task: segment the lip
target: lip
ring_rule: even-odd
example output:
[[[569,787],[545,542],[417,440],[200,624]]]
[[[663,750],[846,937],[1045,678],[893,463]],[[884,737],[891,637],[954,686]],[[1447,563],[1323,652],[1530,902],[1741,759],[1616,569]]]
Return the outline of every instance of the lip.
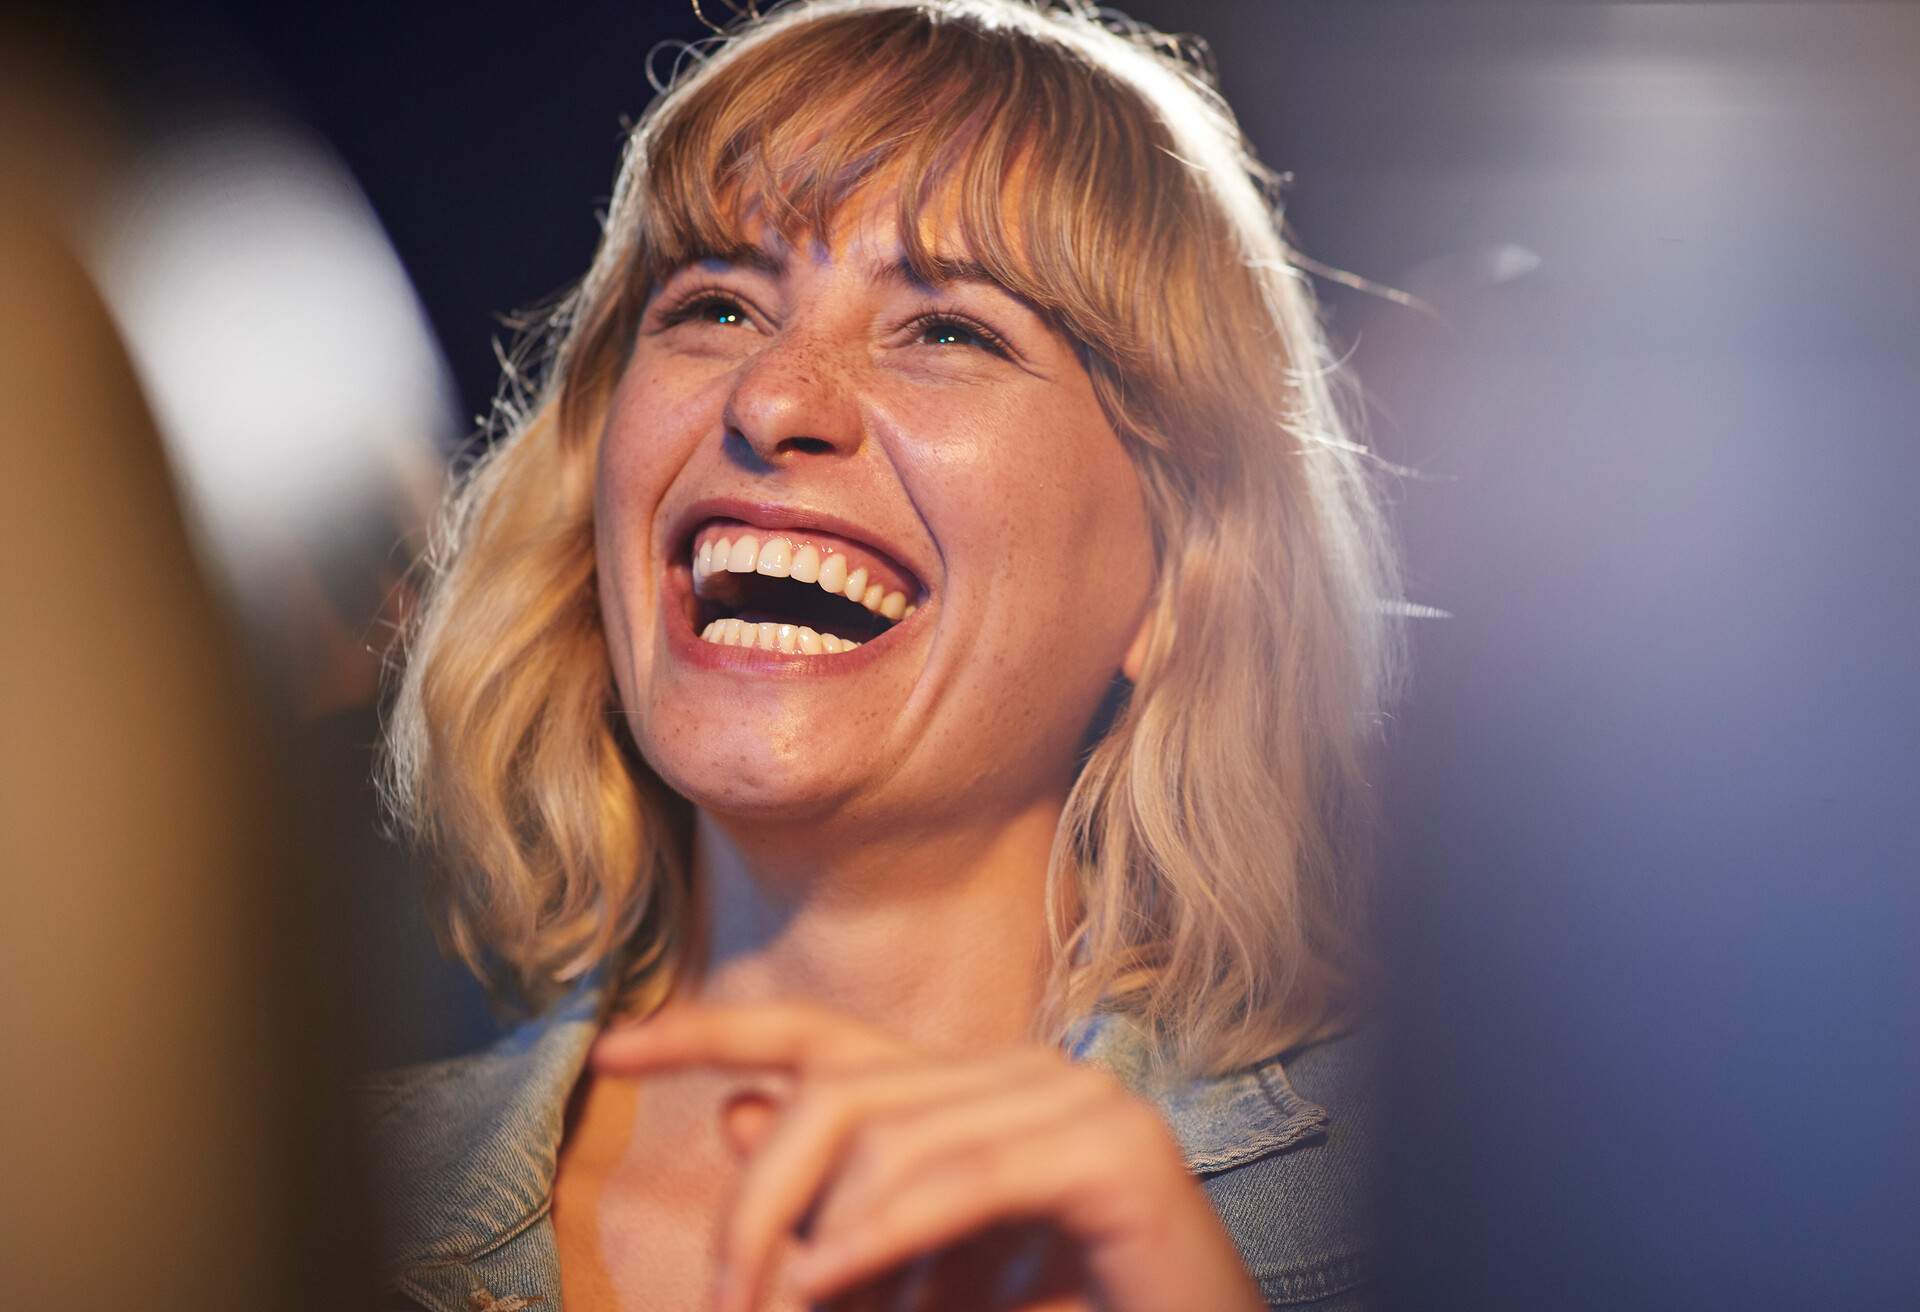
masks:
[[[902,629],[914,632],[936,604],[924,570],[909,560],[894,544],[875,540],[870,530],[828,511],[736,497],[709,497],[691,503],[674,518],[669,539],[665,584],[661,592],[661,618],[673,659],[698,669],[750,673],[764,677],[800,678],[858,673],[889,654],[901,640]],[[848,653],[810,655],[717,645],[701,639],[686,618],[695,604],[688,546],[701,525],[716,519],[735,520],[766,532],[816,532],[841,537],[882,558],[918,581],[923,592],[917,611]]]

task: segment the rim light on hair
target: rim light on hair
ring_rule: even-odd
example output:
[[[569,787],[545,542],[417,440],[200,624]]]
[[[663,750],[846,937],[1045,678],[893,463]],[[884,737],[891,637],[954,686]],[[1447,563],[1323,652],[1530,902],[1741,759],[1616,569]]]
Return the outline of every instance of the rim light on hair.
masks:
[[[1275,178],[1258,164],[1192,48],[1080,6],[1051,9],[1010,0],[823,0],[773,9],[687,65],[632,132],[593,266],[534,348],[546,362],[536,390],[503,409],[508,429],[471,472],[445,520],[390,723],[387,786],[394,809],[436,856],[433,891],[447,946],[489,981],[539,1006],[582,972],[618,957],[633,1009],[663,997],[689,948],[688,807],[653,776],[625,737],[595,602],[592,509],[594,448],[645,299],[660,273],[691,257],[737,251],[754,211],[790,240],[827,231],[841,208],[871,187],[894,189],[909,262],[931,279],[940,265],[926,238],[953,221],[968,255],[1075,341],[1109,420],[1135,460],[1154,525],[1158,568],[1150,643],[1139,680],[1089,754],[1065,810],[1048,875],[1053,966],[1036,1033],[1051,1038],[1099,1007],[1127,1010],[1148,1024],[1166,1066],[1188,1072],[1230,1069],[1340,1027],[1364,991],[1369,748],[1394,681],[1396,576],[1365,450],[1350,436],[1337,368],[1277,214]],[[823,94],[819,68],[845,70]]]

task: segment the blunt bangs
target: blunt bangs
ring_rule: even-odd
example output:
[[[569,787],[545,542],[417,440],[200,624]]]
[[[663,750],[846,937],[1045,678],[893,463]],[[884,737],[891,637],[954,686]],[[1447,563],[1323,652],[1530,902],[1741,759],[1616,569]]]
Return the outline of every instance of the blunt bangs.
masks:
[[[635,282],[647,291],[685,262],[743,251],[749,219],[759,219],[789,244],[825,238],[848,205],[883,190],[894,192],[904,256],[918,277],[937,284],[956,260],[968,259],[1047,317],[1095,360],[1151,386],[1166,364],[1164,304],[1140,290],[1153,287],[1192,245],[1178,233],[1205,219],[1167,130],[1109,71],[1058,42],[980,17],[904,8],[819,17],[733,53],[715,77],[695,73],[671,112],[656,123],[645,162],[647,195],[635,253]],[[849,79],[823,89],[817,69],[848,67]],[[956,233],[961,250],[944,247],[946,233]]]

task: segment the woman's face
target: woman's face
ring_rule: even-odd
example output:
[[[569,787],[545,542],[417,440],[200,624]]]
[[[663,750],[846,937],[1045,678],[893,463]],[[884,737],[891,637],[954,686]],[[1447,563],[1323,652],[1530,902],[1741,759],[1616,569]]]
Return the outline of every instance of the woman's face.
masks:
[[[1133,464],[1107,422],[1073,347],[1016,297],[982,277],[929,287],[910,275],[893,224],[892,196],[848,207],[829,239],[790,249],[762,228],[753,260],[700,262],[671,273],[652,294],[609,414],[595,475],[598,582],[613,669],[633,735],[645,759],[673,789],[715,815],[734,819],[912,828],[1010,813],[1065,794],[1082,737],[1143,620],[1154,567],[1148,519]],[[946,231],[936,253],[965,259]],[[836,651],[825,635],[862,644]]]

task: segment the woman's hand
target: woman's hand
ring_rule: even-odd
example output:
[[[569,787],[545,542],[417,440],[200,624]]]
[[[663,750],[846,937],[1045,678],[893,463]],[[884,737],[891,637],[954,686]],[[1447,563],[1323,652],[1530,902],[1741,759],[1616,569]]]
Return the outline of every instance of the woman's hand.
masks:
[[[1038,1045],[965,1060],[924,1054],[858,1021],[806,1004],[677,1007],[643,1024],[610,1030],[594,1046],[597,1071],[628,1076],[672,1068],[715,1067],[785,1075],[792,1088],[752,1146],[722,1239],[717,1305],[721,1312],[753,1308],[780,1253],[793,1248],[784,1279],[811,1302],[835,1298],[897,1267],[965,1245],[966,1306],[1061,1310],[1096,1305],[1111,1312],[1227,1312],[1264,1307],[1231,1242],[1157,1112],[1105,1073]]]

